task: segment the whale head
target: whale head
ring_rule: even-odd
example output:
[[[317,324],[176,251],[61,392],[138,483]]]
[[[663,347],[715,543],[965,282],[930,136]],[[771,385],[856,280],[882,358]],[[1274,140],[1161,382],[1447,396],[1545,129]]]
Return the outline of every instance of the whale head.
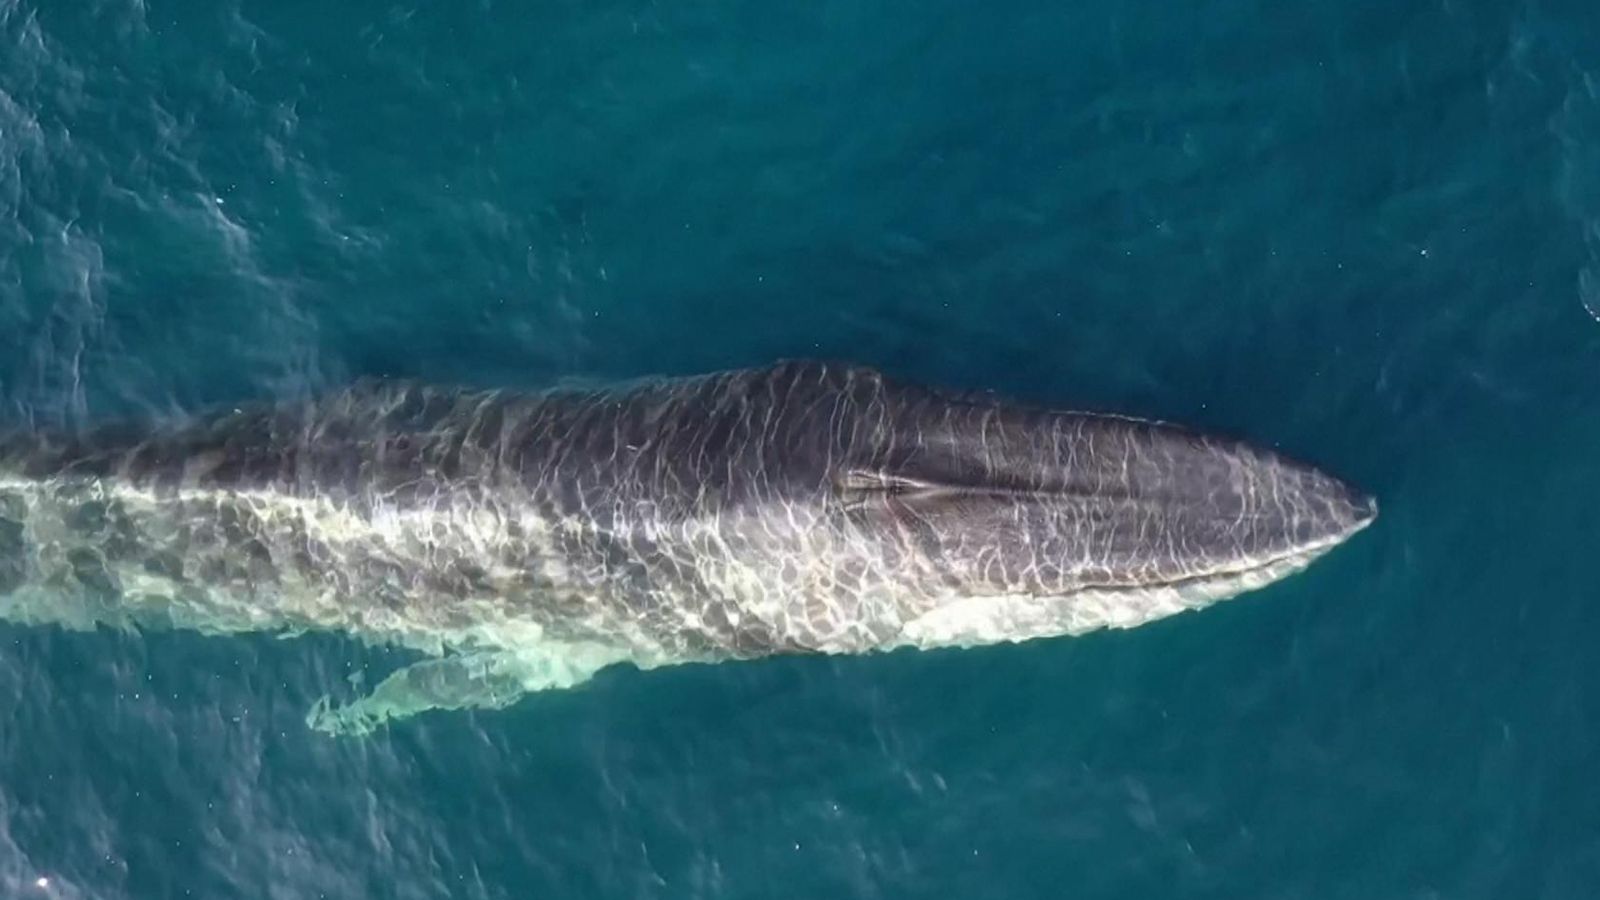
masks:
[[[950,397],[925,389],[884,383],[883,411],[832,475],[839,508],[859,533],[886,543],[884,554],[905,577],[923,581],[919,596],[938,598],[910,615],[901,640],[916,644],[984,643],[1139,624],[1270,584],[1303,568],[1371,523],[1378,512],[1374,498],[1329,474],[1266,449],[1168,424],[1116,416],[1031,409],[994,400]]]

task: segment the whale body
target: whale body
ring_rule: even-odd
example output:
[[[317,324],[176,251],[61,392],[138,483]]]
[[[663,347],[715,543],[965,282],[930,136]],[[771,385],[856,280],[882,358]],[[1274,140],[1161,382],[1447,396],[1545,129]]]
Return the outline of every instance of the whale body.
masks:
[[[793,653],[858,653],[902,647],[971,646],[1134,626],[1266,585],[1302,568],[1373,521],[1374,499],[1322,471],[1248,444],[1130,417],[1039,408],[899,381],[869,367],[792,360],[763,368],[528,392],[365,380],[305,402],[265,404],[162,422],[124,423],[71,432],[19,432],[0,439],[0,619],[75,627],[176,627],[211,633],[332,631],[427,654],[344,707],[321,700],[307,718],[314,728],[356,734],[423,709],[505,706],[527,691],[572,686],[614,662],[649,667]]]

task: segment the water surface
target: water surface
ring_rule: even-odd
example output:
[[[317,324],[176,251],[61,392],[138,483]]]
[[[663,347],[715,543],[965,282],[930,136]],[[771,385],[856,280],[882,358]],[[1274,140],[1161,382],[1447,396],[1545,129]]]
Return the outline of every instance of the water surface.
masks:
[[[1128,632],[976,650],[606,672],[583,690],[535,697],[502,712],[425,715],[365,741],[329,740],[303,725],[313,698],[371,684],[406,658],[326,636],[287,640],[0,627],[0,895],[71,898],[978,897],[1580,898],[1600,885],[1600,612],[1593,573],[1600,514],[1600,6],[1573,2],[1012,2],[216,2],[0,0],[0,422],[77,422],[308,393],[371,373],[509,386],[699,371],[805,355],[845,357],[911,377],[1055,404],[1177,419],[1309,458],[1380,496],[1380,521],[1301,577],[1213,609]]]

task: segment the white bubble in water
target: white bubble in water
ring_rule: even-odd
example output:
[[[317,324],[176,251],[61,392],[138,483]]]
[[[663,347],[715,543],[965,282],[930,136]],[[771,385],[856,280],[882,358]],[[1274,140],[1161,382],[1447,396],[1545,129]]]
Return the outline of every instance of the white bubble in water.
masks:
[[[1579,297],[1584,307],[1595,320],[1600,321],[1600,266],[1589,266],[1579,272]]]

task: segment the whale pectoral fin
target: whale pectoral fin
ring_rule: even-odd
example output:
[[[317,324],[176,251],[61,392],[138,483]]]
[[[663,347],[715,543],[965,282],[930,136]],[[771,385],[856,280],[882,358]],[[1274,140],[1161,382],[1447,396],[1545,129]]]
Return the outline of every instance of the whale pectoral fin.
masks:
[[[344,736],[369,734],[387,722],[409,717],[429,710],[498,709],[509,706],[529,692],[568,688],[586,682],[596,671],[622,659],[619,655],[594,649],[563,648],[560,653],[547,649],[536,652],[476,652],[423,660],[393,672],[367,694],[341,706],[333,706],[328,696],[320,697],[306,716],[308,727],[330,734]]]

